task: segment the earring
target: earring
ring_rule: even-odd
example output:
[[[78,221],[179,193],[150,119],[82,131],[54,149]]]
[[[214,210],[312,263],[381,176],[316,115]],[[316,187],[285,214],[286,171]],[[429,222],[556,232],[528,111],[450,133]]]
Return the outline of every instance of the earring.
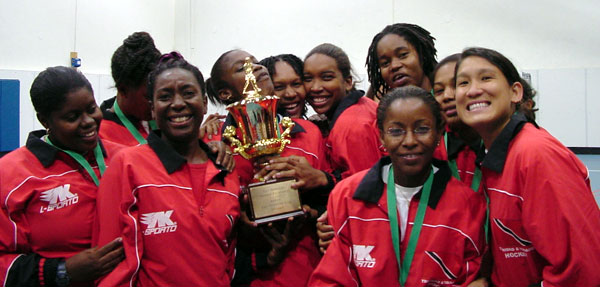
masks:
[[[46,132],[49,137],[50,134],[50,128],[46,128]]]

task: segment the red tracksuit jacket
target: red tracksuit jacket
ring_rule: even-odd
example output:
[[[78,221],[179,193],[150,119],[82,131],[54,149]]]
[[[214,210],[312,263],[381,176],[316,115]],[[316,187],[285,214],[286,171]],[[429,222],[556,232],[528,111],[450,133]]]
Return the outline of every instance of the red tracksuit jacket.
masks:
[[[342,179],[347,177],[359,171],[371,168],[384,153],[384,149],[381,143],[379,132],[376,123],[376,114],[377,104],[367,97],[363,97],[363,93],[359,91],[354,91],[342,99],[335,112],[333,117],[330,121],[330,132],[326,141],[331,168],[339,173]]]
[[[100,125],[99,136],[103,139],[126,146],[135,146],[139,144],[138,142],[120,120],[115,113],[108,111],[112,106],[117,97],[114,97],[103,102],[101,108],[103,115],[103,120]],[[138,121],[135,126],[142,137],[147,138],[148,133]]]
[[[41,137],[45,135],[45,131],[37,131],[29,134],[26,145],[0,158],[0,196],[2,208],[0,215],[0,280],[2,286],[9,285],[15,286],[40,285],[38,274],[48,272],[55,275],[42,276],[54,283],[57,260],[53,258],[67,258],[91,247],[92,225],[96,210],[97,187],[87,172],[71,157],[44,142]],[[101,146],[107,163],[109,155],[114,155],[121,146],[105,141]],[[87,158],[99,178],[100,176],[92,151]]]
[[[126,148],[114,158],[100,185],[98,201],[98,217],[99,233],[93,240],[101,245],[122,235],[126,258],[115,270],[100,281],[99,286],[228,286],[233,273],[234,239],[233,228],[240,215],[239,200],[239,182],[235,173],[229,175],[223,167],[212,164],[216,157],[203,142],[198,141],[211,159],[204,164],[205,172],[197,168],[202,165],[191,165],[153,132],[147,139],[149,144]]]
[[[525,117],[517,113],[511,120],[492,145],[482,163],[482,168],[486,190],[490,200],[490,226],[492,237],[491,246],[494,262],[492,277],[493,285],[517,287],[540,283],[544,286],[600,286],[600,280],[600,212],[590,189],[587,169],[572,152],[544,130],[526,122]]]
[[[391,162],[390,157],[384,157],[371,169],[360,172],[338,183],[330,195],[328,206],[329,221],[335,230],[335,236],[325,255],[310,279],[309,286],[399,286],[399,272],[395,256],[391,237],[386,196],[386,185],[382,180],[382,169]],[[468,186],[452,177],[446,162],[435,162],[439,170],[435,174],[430,197],[423,225],[409,273],[405,286],[437,286],[458,285],[465,286],[477,277],[484,247],[483,224],[485,216],[485,201],[481,193],[475,193]],[[401,244],[401,253],[403,257],[409,238],[418,205],[420,192],[412,200],[409,209],[409,220],[405,237]]]
[[[251,245],[238,253],[242,256],[250,256],[252,264],[251,286],[305,286],[321,258],[316,242],[316,230],[314,224],[307,224],[294,238],[294,248],[289,251],[283,261],[275,268],[266,267],[266,253],[270,250],[270,246],[260,234],[256,234],[256,238],[247,242],[249,238],[240,238],[240,244]],[[290,134],[291,143],[287,145],[281,154],[282,158],[293,155],[305,157],[311,166],[317,169],[325,171],[329,170],[324,141],[320,131],[317,126],[310,122],[302,119],[293,119],[295,124]],[[333,186],[333,181],[330,187],[319,190],[301,191],[302,203],[318,209],[320,204],[324,209],[329,191]],[[253,182],[254,169],[251,161],[235,154],[236,168],[242,186]],[[234,123],[232,117],[228,117],[225,123],[224,128]],[[248,264],[244,267],[237,264],[240,269],[249,267]],[[235,270],[241,274],[245,273],[241,270]]]

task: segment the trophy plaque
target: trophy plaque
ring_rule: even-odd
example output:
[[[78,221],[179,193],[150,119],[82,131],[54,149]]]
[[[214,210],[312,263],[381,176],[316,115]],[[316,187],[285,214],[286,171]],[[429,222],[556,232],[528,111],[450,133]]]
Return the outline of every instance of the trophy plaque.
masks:
[[[278,97],[274,95],[260,95],[261,89],[257,86],[250,58],[246,58],[244,66],[246,82],[243,91],[244,99],[226,106],[228,110],[237,122],[237,128],[229,125],[224,131],[223,136],[230,144],[235,152],[250,160],[257,160],[262,157],[280,154],[290,142],[289,138],[294,122],[288,117],[279,118],[276,111]],[[290,178],[256,182],[248,185],[247,189],[252,219],[258,224],[265,223],[303,214],[298,190],[291,187],[296,179]]]

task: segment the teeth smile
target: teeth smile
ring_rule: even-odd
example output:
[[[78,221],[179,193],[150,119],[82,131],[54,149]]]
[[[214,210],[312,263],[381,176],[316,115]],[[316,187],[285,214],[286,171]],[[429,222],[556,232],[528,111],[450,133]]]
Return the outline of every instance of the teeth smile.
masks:
[[[91,131],[91,132],[84,134],[84,137],[89,137],[94,136],[96,132],[95,131]]]
[[[298,103],[295,103],[291,104],[285,105],[285,108],[288,109],[293,109],[297,107],[298,105]]]
[[[178,123],[183,122],[191,118],[189,117],[191,116],[181,116],[179,117],[175,117],[171,118],[171,121]]]
[[[329,99],[326,97],[313,97],[313,102],[316,103],[323,103],[327,101]]]
[[[470,111],[482,108],[488,107],[489,105],[489,103],[481,102],[479,103],[472,104],[468,106],[468,110]]]

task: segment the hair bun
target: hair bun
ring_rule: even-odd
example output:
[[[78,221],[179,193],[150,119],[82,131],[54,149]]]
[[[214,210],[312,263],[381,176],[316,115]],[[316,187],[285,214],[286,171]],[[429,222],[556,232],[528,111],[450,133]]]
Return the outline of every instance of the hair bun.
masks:
[[[150,35],[146,32],[135,32],[124,40],[123,43],[124,46],[130,49],[137,49],[140,47],[150,46],[154,47],[154,41]]]
[[[172,52],[165,54],[162,55],[159,60],[159,63],[162,63],[170,61],[183,60],[184,58],[180,53],[176,51],[172,51]]]

